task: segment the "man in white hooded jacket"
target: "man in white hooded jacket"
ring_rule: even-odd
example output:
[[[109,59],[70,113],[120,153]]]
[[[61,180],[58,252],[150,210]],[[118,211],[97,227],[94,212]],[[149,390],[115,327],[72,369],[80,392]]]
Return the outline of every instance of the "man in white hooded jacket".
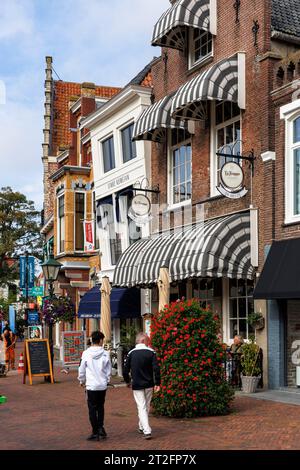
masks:
[[[111,373],[111,363],[109,354],[102,348],[104,337],[103,333],[99,331],[96,331],[91,334],[92,340],[92,346],[83,352],[79,369],[78,379],[83,387],[85,383],[87,394],[87,398],[89,413],[89,417],[92,428],[92,433],[88,438],[88,440],[98,440],[107,437],[103,424],[104,424],[104,408],[105,398],[108,382],[109,384]]]

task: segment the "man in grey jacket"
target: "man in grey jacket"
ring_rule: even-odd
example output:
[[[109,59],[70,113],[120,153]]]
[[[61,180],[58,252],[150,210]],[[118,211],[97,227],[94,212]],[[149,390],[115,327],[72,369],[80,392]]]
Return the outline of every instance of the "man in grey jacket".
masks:
[[[104,422],[104,408],[105,398],[108,382],[109,384],[111,373],[111,363],[109,354],[102,348],[104,337],[103,333],[99,331],[96,331],[91,334],[92,340],[92,346],[83,352],[79,369],[78,381],[79,380],[81,386],[85,385],[86,387],[90,422],[92,427],[92,433],[88,438],[88,440],[99,440],[99,438],[105,438],[107,435],[103,426]]]

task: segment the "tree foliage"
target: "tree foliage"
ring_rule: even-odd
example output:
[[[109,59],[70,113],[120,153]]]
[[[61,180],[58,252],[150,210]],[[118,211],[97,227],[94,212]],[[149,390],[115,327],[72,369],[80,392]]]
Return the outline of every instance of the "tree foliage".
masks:
[[[233,398],[233,391],[225,379],[223,359],[225,352],[217,337],[219,327],[218,318],[208,310],[201,308],[197,300],[173,302],[155,315],[151,324],[151,343],[156,351],[161,370],[161,391],[154,396],[153,402],[155,413],[162,415],[181,418],[188,418],[209,415],[223,415],[229,411],[230,402]]]
[[[39,212],[35,209],[33,201],[27,200],[26,196],[19,192],[15,192],[9,187],[3,187],[0,191],[0,285],[8,284],[18,277],[17,270],[18,262],[10,265],[9,260],[20,255],[25,253],[26,250],[34,256],[41,257],[42,249],[42,241],[40,235]]]

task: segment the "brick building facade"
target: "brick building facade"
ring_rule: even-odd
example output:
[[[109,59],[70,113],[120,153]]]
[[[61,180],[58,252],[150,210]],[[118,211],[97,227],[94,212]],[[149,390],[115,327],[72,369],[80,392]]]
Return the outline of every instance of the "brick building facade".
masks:
[[[157,246],[161,251],[161,259],[156,258],[152,276],[148,285],[152,289],[158,281],[159,266],[168,265],[171,278],[171,297],[200,297],[204,304],[210,304],[221,317],[223,341],[230,343],[236,333],[247,339],[252,332],[246,319],[254,311],[259,312],[267,319],[268,310],[266,300],[253,300],[253,288],[264,264],[267,244],[274,239],[276,205],[275,197],[280,197],[272,183],[276,177],[272,160],[275,150],[275,119],[273,99],[274,74],[278,63],[300,48],[300,35],[296,17],[297,7],[294,1],[258,0],[242,3],[217,0],[193,2],[186,0],[169,1],[172,5],[155,26],[152,44],[161,47],[161,59],[152,67],[154,103],[153,110],[153,126],[146,129],[145,116],[141,116],[140,130],[145,126],[144,132],[137,132],[134,138],[152,140],[151,169],[151,184],[159,187],[160,217],[161,225],[152,228],[153,237],[157,237]],[[230,217],[248,217],[248,255],[253,270],[251,276],[247,273],[235,275],[224,267],[224,261],[218,254],[221,250],[212,245],[215,265],[211,268],[200,248],[201,240],[194,247],[195,255],[188,267],[186,262],[178,263],[163,245],[163,228],[169,220],[172,227],[186,224],[177,214],[189,206],[192,212],[192,222],[196,224],[196,207],[204,213],[204,227],[214,227],[210,231],[216,233],[218,224],[225,226]],[[226,153],[225,162],[235,159],[234,149],[237,141],[240,154],[248,157],[252,149],[255,157],[253,177],[248,160],[238,161],[244,172],[244,185],[247,191],[243,197],[225,197],[218,192],[220,170],[225,160],[216,153]],[[255,334],[264,352],[264,384],[268,386],[268,349],[268,326]],[[227,77],[225,68],[237,62],[236,94],[224,99],[227,84],[234,81],[231,68]],[[168,120],[157,123],[156,107],[162,107],[166,96],[172,101]],[[142,284],[137,275],[134,281],[126,279],[126,268],[121,259],[115,279],[116,284],[131,282]],[[146,261],[132,257],[132,265],[139,271],[147,272]],[[236,234],[225,229],[220,234],[222,246],[226,245],[226,237],[234,239]],[[184,154],[185,161],[177,172],[176,157]],[[163,137],[157,140],[154,126],[163,128]],[[181,252],[173,244],[176,255],[184,252],[183,246]],[[182,120],[181,125],[171,120],[176,118]],[[202,269],[192,270],[198,262]],[[144,257],[151,248],[144,248]],[[223,90],[218,84],[226,83]],[[295,15],[288,16],[294,8]],[[167,239],[173,243],[172,235]],[[177,179],[180,184],[176,190]],[[287,15],[292,21],[286,21]],[[152,198],[152,204],[158,199]]]
[[[300,136],[297,130],[300,122],[300,102],[299,69],[300,51],[288,54],[280,61],[276,65],[273,76],[273,89],[271,93],[275,119],[275,144],[274,151],[264,163],[265,169],[265,179],[268,183],[265,200],[265,211],[268,218],[268,229],[264,233],[266,263],[257,287],[257,294],[260,299],[264,296],[267,300],[268,321],[269,367],[270,386],[274,388],[287,386],[292,387],[296,385],[296,369],[298,356],[298,346],[300,338],[300,324],[299,319],[300,309],[299,294],[297,286],[297,280],[299,273],[295,272],[294,265],[299,267],[300,211],[298,200],[299,184],[298,143]],[[266,282],[269,286],[266,290]]]

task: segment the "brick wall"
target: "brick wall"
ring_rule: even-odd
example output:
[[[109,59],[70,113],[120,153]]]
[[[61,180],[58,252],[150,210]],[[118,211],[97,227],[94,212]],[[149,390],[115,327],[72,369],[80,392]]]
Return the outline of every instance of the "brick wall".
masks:
[[[275,234],[274,238],[277,240],[300,237],[300,223],[285,225],[285,131],[285,121],[280,118],[280,107],[291,102],[295,97],[300,98],[300,85],[298,80],[300,79],[300,52],[289,55],[282,61],[277,64],[273,77],[274,90],[272,94],[275,112],[275,139],[276,161],[273,163],[275,176],[274,181],[274,206],[276,207],[275,216]]]
[[[190,73],[187,69],[187,57],[185,53],[175,50],[162,48],[162,59],[154,65],[152,71],[155,99],[157,100],[177,89],[181,85],[213,64],[240,51],[246,51],[246,110],[242,112],[242,130],[243,152],[247,152],[253,149],[257,158],[255,165],[252,199],[254,206],[259,208],[259,225],[260,235],[259,248],[260,270],[264,260],[264,232],[267,219],[272,208],[272,200],[270,199],[270,209],[265,210],[266,182],[272,175],[272,168],[266,175],[260,155],[263,151],[274,150],[274,121],[273,106],[270,94],[273,83],[274,69],[277,59],[267,53],[270,49],[270,0],[252,0],[241,4],[239,19],[237,24],[233,4],[224,0],[218,0],[218,17],[217,34],[214,44],[214,56],[213,61],[201,68]],[[192,200],[193,204],[205,201],[205,211],[206,217],[213,217],[249,208],[251,202],[250,181],[250,170],[245,163],[246,185],[249,190],[248,194],[242,199],[234,200],[221,197],[210,199],[210,122],[207,121],[203,130],[203,125],[197,123],[192,141],[193,161],[193,189]],[[165,203],[167,199],[167,167],[166,148],[165,144],[152,144],[152,184],[160,184],[161,196],[161,202]],[[254,37],[252,32],[253,20],[259,20],[258,46],[254,46]]]

